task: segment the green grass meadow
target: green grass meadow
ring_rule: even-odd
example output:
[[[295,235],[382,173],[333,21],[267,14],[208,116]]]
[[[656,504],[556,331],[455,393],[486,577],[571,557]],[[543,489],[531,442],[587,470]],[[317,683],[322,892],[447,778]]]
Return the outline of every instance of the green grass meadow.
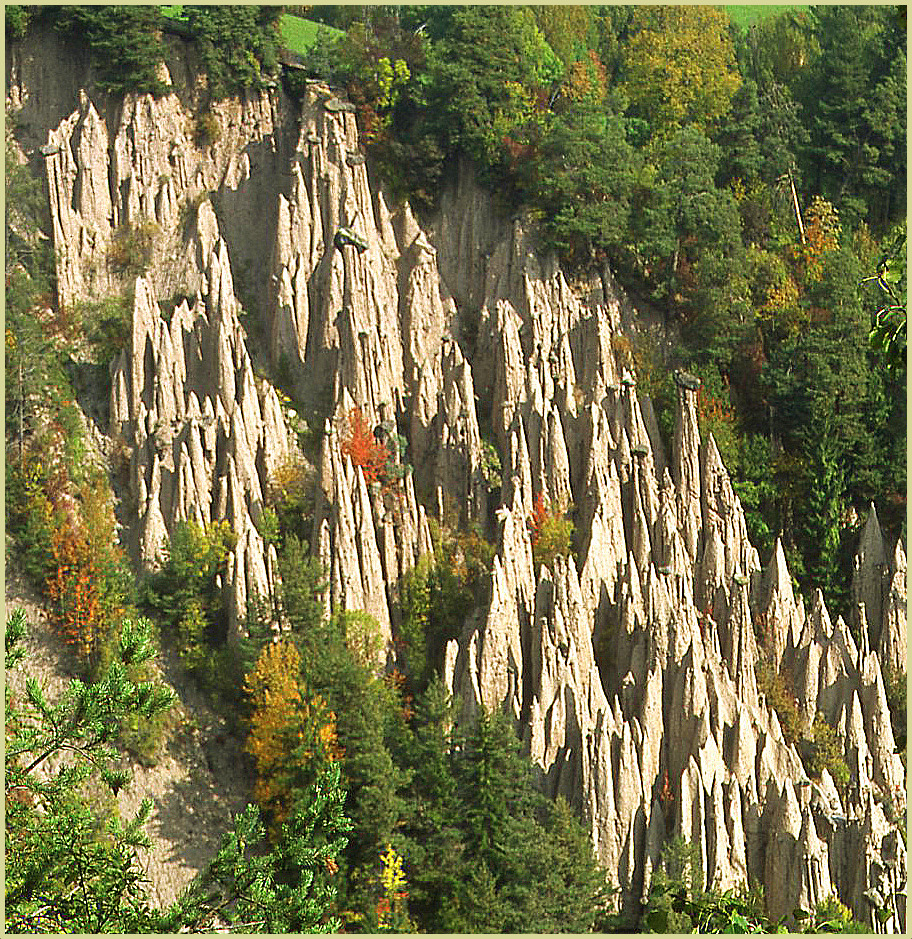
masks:
[[[748,27],[762,20],[773,18],[789,10],[808,9],[810,5],[799,5],[791,4],[787,5],[767,4],[732,4],[725,7],[732,23],[742,28]]]
[[[298,53],[305,53],[313,44],[320,29],[326,30],[332,35],[342,35],[343,31],[294,15],[286,14],[281,17],[280,28],[283,42],[290,51]]]
[[[291,14],[283,14],[280,20],[280,30],[283,44],[290,51],[302,54],[308,51],[313,44],[320,29],[326,30],[332,35],[343,35],[343,31]],[[183,5],[167,5],[160,8],[163,15],[173,20],[185,20]]]

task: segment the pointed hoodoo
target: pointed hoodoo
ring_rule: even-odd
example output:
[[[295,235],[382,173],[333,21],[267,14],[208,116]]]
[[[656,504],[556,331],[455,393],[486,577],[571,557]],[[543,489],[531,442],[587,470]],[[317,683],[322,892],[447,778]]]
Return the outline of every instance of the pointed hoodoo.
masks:
[[[700,441],[696,405],[696,392],[700,384],[700,380],[677,368],[674,373],[674,379],[678,389],[676,425],[674,435],[672,459],[672,473],[677,490],[678,518],[687,552],[692,562],[696,560],[700,533],[702,525],[700,463],[699,459]]]
[[[865,525],[860,539],[858,551],[855,557],[852,584],[852,595],[856,604],[863,604],[868,627],[871,648],[879,647],[883,623],[884,594],[889,589],[886,547],[874,504],[871,503]]]
[[[907,567],[906,556],[900,539],[894,550],[891,566],[892,570],[883,616],[883,629],[878,651],[882,669],[887,673],[906,674],[907,668],[907,587],[906,583]]]
[[[798,608],[795,599],[790,575],[785,558],[781,538],[777,538],[772,557],[764,578],[763,603],[763,612],[767,641],[770,645],[777,668],[789,643],[789,637],[794,633],[797,645]]]

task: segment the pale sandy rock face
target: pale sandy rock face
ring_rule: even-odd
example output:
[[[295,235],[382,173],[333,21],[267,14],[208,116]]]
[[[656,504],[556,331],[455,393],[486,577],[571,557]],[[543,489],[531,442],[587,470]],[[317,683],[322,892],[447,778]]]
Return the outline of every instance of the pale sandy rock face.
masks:
[[[697,557],[699,536],[702,524],[701,501],[701,481],[699,459],[700,438],[696,409],[696,395],[694,391],[679,387],[677,398],[677,414],[672,453],[672,477],[676,485],[677,497],[678,522],[689,559],[693,562]]]
[[[883,668],[889,668],[899,673],[905,673],[907,636],[906,631],[906,559],[901,540],[897,542],[891,554],[888,550],[872,503],[863,529],[855,558],[852,585],[852,597],[864,610],[869,646],[877,650]]]
[[[221,257],[212,259],[209,270],[221,269],[212,293],[191,308],[184,303],[174,312],[170,329],[162,317],[148,278],[137,279],[131,344],[115,365],[111,396],[111,433],[134,453],[133,495],[141,507],[141,518],[133,534],[140,558],[154,565],[178,522],[192,520],[205,524],[218,518],[228,518],[239,537],[228,594],[230,622],[235,625],[246,609],[247,597],[255,592],[266,595],[269,589],[264,558],[265,547],[254,524],[261,516],[268,471],[288,458],[288,438],[275,392],[255,382],[242,331],[237,319],[223,242],[219,243]]]
[[[778,667],[787,649],[794,649],[804,621],[803,608],[800,598],[796,601],[781,541],[778,537],[772,558],[763,578],[763,622],[773,656],[773,661]]]
[[[882,613],[884,586],[887,574],[887,553],[875,508],[871,503],[856,555],[852,589],[854,602],[864,604],[871,644],[877,646],[882,622]]]
[[[572,290],[554,258],[535,254],[533,227],[521,218],[502,219],[464,166],[434,222],[422,226],[407,206],[391,207],[365,164],[346,158],[358,148],[356,115],[327,105],[329,89],[314,82],[298,108],[277,91],[217,105],[218,141],[198,147],[184,97],[129,97],[114,124],[99,103],[55,80],[56,107],[39,103],[29,85],[44,81],[41,63],[14,61],[10,93],[61,152],[45,161],[62,293],[71,300],[112,292],[125,284],[108,262],[119,232],[147,223],[157,230],[149,271],[136,281],[132,333],[111,371],[110,434],[130,452],[129,484],[138,512],[130,534],[135,554],[152,564],[178,521],[228,520],[239,538],[224,583],[235,636],[248,598],[277,588],[276,559],[257,533],[271,478],[296,453],[287,407],[262,372],[279,373],[324,427],[316,469],[312,551],[327,573],[327,609],[366,610],[377,620],[385,646],[378,667],[393,663],[397,594],[403,574],[433,549],[430,521],[452,512],[494,541],[496,556],[481,604],[444,652],[443,674],[463,722],[499,706],[511,713],[550,794],[564,794],[579,808],[624,909],[635,912],[671,833],[685,834],[698,849],[708,887],[762,881],[773,917],[836,892],[870,925],[874,919],[866,891],[875,890],[903,925],[898,890],[905,878],[905,850],[879,805],[906,782],[892,739],[884,690],[884,668],[905,668],[905,555],[901,544],[889,555],[873,511],[862,535],[852,592],[868,622],[859,650],[842,620],[832,623],[821,596],[805,615],[778,542],[764,574],[714,439],[699,437],[695,389],[679,382],[674,439],[662,442],[653,408],[613,350],[623,301],[606,276]],[[807,727],[819,711],[834,727],[853,779],[841,794],[826,771],[813,781],[756,684],[761,642],[790,683]],[[410,473],[384,487],[372,486],[345,452],[350,411],[357,405],[372,432],[406,437]],[[538,492],[573,513],[575,556],[535,570],[528,524]],[[483,438],[497,445],[503,488],[485,477]],[[257,339],[245,329],[241,298],[257,307]],[[185,296],[166,322],[158,303],[177,292]],[[364,241],[364,249],[335,240],[343,226]]]
[[[878,654],[883,667],[901,675],[907,674],[907,571],[906,558],[902,543],[898,539],[893,555],[889,588],[884,608],[884,622]]]

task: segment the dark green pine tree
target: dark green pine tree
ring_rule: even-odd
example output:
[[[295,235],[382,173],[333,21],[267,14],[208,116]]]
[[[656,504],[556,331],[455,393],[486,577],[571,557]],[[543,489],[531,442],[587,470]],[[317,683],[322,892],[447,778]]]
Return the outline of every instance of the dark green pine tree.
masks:
[[[406,814],[400,832],[407,866],[410,916],[425,930],[445,932],[442,911],[468,873],[463,855],[464,846],[460,823],[462,807],[460,803],[452,750],[452,706],[443,683],[438,676],[416,700],[411,732],[405,740],[401,759],[411,770],[411,778],[405,792]]]
[[[503,189],[509,162],[504,146],[504,135],[515,129],[516,93],[533,94],[547,78],[548,65],[559,68],[559,63],[535,27],[534,17],[528,8],[509,6],[457,6],[440,19],[434,28],[442,31],[431,56],[431,88],[428,102],[431,113],[435,115],[438,135],[450,153],[461,152],[473,158],[482,177]]]
[[[6,689],[5,789],[6,803],[6,870],[5,921],[8,932],[139,932],[152,913],[137,852],[150,844],[142,829],[153,806],[145,799],[135,817],[123,824],[116,816],[99,818],[86,800],[84,788],[90,779],[115,794],[130,780],[122,769],[113,743],[123,722],[133,714],[150,718],[171,706],[171,692],[151,682],[132,682],[127,670],[148,661],[154,654],[149,624],[124,622],[117,657],[102,680],[88,684],[74,679],[57,702],[50,702],[33,676],[26,679],[22,697]],[[18,608],[7,619],[5,645],[7,674],[21,665],[24,653],[18,646],[28,628],[24,611]]]
[[[719,172],[719,182],[725,185],[739,178],[745,185],[759,177],[761,168],[761,153],[758,141],[758,134],[761,120],[757,86],[751,79],[745,79],[732,99],[731,111],[720,120],[720,126],[714,140],[721,148]]]
[[[848,594],[848,582],[839,568],[839,552],[845,516],[844,480],[832,431],[832,422],[825,420],[810,447],[808,464],[807,495],[803,507],[802,536],[805,549],[805,567],[808,590],[821,589],[831,610],[845,611]]]
[[[606,872],[594,861],[591,837],[564,799],[560,797],[549,805],[542,825],[543,831],[537,840],[526,845],[522,867],[515,878],[504,891],[521,912],[512,931],[519,931],[520,926],[529,931],[586,933],[599,930],[611,892],[607,885]],[[514,846],[519,852],[521,843],[517,841]]]
[[[653,165],[643,172],[644,178],[651,176],[651,182],[644,187],[633,215],[636,248],[649,279],[654,285],[654,297],[665,298],[670,309],[687,308],[687,302],[699,285],[719,281],[719,260],[724,270],[728,260],[742,250],[739,214],[731,192],[717,188],[716,181],[721,151],[702,132],[692,126],[685,126],[664,143],[656,154]],[[712,275],[706,276],[710,266],[704,262],[704,275],[694,270],[698,260],[707,253],[714,255]]]
[[[106,91],[112,94],[139,93],[163,94],[167,89],[157,74],[163,48],[158,30],[160,25],[160,12],[157,6],[143,5],[139,6],[71,6],[49,7],[43,16],[51,19],[58,31],[88,45],[99,84]]]
[[[597,259],[618,258],[626,243],[638,162],[626,137],[625,122],[593,99],[585,99],[555,116],[541,140],[536,158],[528,163],[527,193],[543,218],[546,244],[557,249],[572,264],[585,264]]]
[[[856,504],[864,505],[882,491],[881,481],[876,477],[875,440],[870,424],[872,367],[868,343],[869,317],[861,302],[860,284],[863,273],[857,258],[846,247],[825,254],[820,279],[808,285],[806,300],[812,324],[800,338],[796,368],[802,387],[800,391],[806,424],[800,430],[801,434],[812,433],[816,438],[827,420],[832,420],[832,435],[838,458],[844,469],[848,492]]]
[[[780,485],[780,523],[808,566],[814,571],[806,587],[831,585],[828,601],[832,595],[835,612],[849,612],[838,604],[846,599],[837,585],[849,582],[851,572],[845,551],[837,567],[838,552],[823,534],[832,525],[838,500],[861,509],[884,492],[894,490],[897,468],[891,443],[876,427],[889,423],[890,404],[884,399],[882,378],[868,348],[868,317],[861,301],[860,285],[862,274],[859,262],[847,248],[841,247],[823,254],[819,277],[808,282],[801,302],[806,320],[802,328],[766,335],[768,358],[762,381],[772,413],[771,422],[784,455],[797,462],[798,475],[792,479],[792,496],[811,497],[813,509],[801,509],[801,498],[793,498],[794,515],[790,514]],[[898,400],[891,405],[900,412],[903,406]],[[821,478],[829,481],[821,488]]]
[[[288,822],[282,825],[278,838],[269,843],[257,806],[249,805],[235,820],[234,829],[225,836],[216,857],[169,910],[149,917],[146,932],[209,931],[226,923],[235,932],[281,934],[338,932],[343,922],[332,911],[336,905],[337,890],[332,878],[338,856],[345,846],[351,826],[343,811],[345,798],[339,765],[325,766],[312,786],[299,792]]]
[[[209,93],[216,99],[251,88],[258,89],[277,66],[277,54],[280,44],[278,25],[282,11],[280,7],[259,5],[226,5],[222,6],[188,6],[184,8],[187,15],[187,24],[198,47],[203,67],[207,73]]]
[[[394,762],[391,747],[398,734],[401,714],[397,697],[393,690],[373,674],[374,664],[351,650],[357,646],[371,647],[371,635],[376,633],[376,622],[366,614],[344,612],[295,639],[302,645],[303,677],[308,687],[321,696],[334,714],[343,783],[347,793],[344,812],[352,821],[351,837],[340,859],[341,874],[340,899],[346,909],[369,920],[376,906],[381,855],[392,840],[405,810],[399,792],[408,783],[408,772]]]
[[[797,154],[809,138],[801,108],[789,87],[778,82],[772,82],[758,97],[759,114],[758,139],[761,153],[761,176],[768,186],[775,186],[784,184],[783,175],[792,170],[795,186],[801,188],[801,169],[797,162]],[[785,195],[785,201],[791,214],[791,193]]]
[[[471,876],[460,883],[451,904],[442,912],[445,925],[454,931],[551,932],[591,930],[606,901],[605,876],[596,863],[588,838],[566,807],[556,807],[538,792],[532,764],[520,755],[520,744],[508,719],[500,714],[482,715],[463,737],[455,768],[461,800],[466,863]]]
[[[877,226],[903,217],[905,210],[905,98],[901,89],[905,87],[905,29],[898,26],[898,7],[818,6],[820,54],[812,67],[800,97],[811,129],[811,139],[806,151],[807,177],[814,189],[840,208],[845,218],[866,219]]]

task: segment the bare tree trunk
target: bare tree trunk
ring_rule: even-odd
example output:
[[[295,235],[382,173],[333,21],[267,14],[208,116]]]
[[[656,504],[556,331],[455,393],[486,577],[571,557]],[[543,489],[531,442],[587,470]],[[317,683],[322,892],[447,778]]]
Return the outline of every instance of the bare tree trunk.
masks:
[[[788,176],[794,203],[794,208],[802,245],[805,245],[805,233],[796,190],[790,167],[788,171]]]

